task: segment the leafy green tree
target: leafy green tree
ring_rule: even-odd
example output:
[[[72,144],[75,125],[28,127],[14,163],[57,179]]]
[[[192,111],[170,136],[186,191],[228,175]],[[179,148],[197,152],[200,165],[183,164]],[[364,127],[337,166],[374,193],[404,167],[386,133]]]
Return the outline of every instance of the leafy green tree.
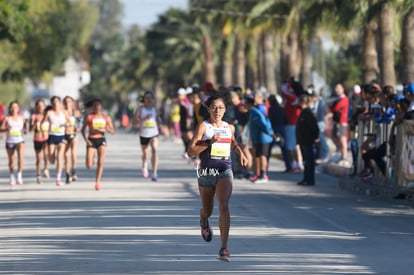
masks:
[[[33,29],[24,36],[24,47],[20,57],[25,61],[23,74],[35,80],[40,78],[46,72],[60,72],[64,60],[70,56],[80,52],[81,47],[85,45],[95,24],[97,17],[96,10],[90,5],[80,0],[73,1],[67,0],[41,0],[43,1],[30,0],[28,15]]]
[[[27,18],[28,4],[28,0],[2,0],[0,3],[0,40],[6,39],[10,41],[15,42],[21,40],[26,32],[30,29],[30,24]]]
[[[110,105],[115,99],[116,94],[121,87],[119,80],[119,72],[117,71],[122,54],[125,41],[124,40],[121,20],[123,8],[119,0],[94,0],[92,3],[98,11],[99,19],[90,38],[88,51],[89,57],[89,64],[91,76],[91,82],[88,86],[84,88],[81,94],[83,100],[87,101],[94,98],[101,98],[106,106]]]

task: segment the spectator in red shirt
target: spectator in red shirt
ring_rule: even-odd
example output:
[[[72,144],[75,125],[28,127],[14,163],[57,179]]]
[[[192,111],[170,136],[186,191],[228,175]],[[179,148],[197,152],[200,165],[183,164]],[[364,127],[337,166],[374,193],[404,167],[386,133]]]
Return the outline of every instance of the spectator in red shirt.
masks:
[[[340,161],[345,159],[347,154],[347,139],[348,121],[349,99],[345,94],[345,90],[342,84],[339,83],[335,85],[335,92],[337,96],[337,99],[330,109],[333,114],[333,137],[334,141],[338,148],[341,155]]]
[[[285,145],[290,155],[291,161],[292,161],[291,168],[292,171],[297,171],[301,169],[298,160],[298,155],[296,145],[296,125],[301,112],[301,110],[298,104],[298,97],[291,87],[290,83],[284,82],[281,88],[283,98],[285,99],[284,107],[287,118],[287,124],[285,128]]]

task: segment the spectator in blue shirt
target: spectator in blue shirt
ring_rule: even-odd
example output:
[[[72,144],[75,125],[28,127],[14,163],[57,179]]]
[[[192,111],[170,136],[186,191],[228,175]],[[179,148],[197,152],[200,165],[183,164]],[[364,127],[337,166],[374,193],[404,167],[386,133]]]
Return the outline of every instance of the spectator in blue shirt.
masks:
[[[260,94],[255,93],[254,97],[247,97],[245,102],[247,108],[249,112],[249,122],[250,134],[252,142],[255,159],[256,167],[256,172],[254,176],[249,179],[255,183],[266,183],[268,180],[267,172],[268,166],[268,160],[270,153],[271,145],[274,139],[274,133],[269,120],[267,116],[260,110],[260,104],[262,104],[263,100]]]

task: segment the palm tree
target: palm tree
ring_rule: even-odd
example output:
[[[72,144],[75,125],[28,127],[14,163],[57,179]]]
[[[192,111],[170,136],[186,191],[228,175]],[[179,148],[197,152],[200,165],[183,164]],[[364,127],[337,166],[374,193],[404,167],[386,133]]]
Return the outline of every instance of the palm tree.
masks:
[[[284,24],[286,17],[280,14],[287,14],[286,11],[289,7],[289,3],[286,1],[281,1],[267,0],[265,1],[260,1],[251,9],[251,18],[248,23],[255,33],[260,33],[261,37],[260,41],[262,42],[263,55],[259,54],[258,61],[259,59],[259,84],[264,81],[264,85],[270,93],[277,93],[276,68],[274,42],[276,33]],[[261,68],[263,68],[263,73],[261,72]]]
[[[151,61],[151,65],[147,71],[147,73],[157,80],[163,80],[166,90],[172,82],[172,89],[175,90],[179,86],[194,80],[196,76],[201,74],[204,69],[203,46],[201,42],[203,37],[200,27],[194,24],[195,19],[189,12],[177,9],[170,9],[160,16],[158,22],[153,25],[146,33],[146,40],[149,57]]]
[[[403,18],[402,28],[401,49],[402,62],[401,67],[401,79],[403,83],[414,83],[414,3],[410,0],[405,0],[403,5],[401,11]]]
[[[363,75],[362,80],[363,78],[363,83],[369,83],[374,80],[378,78],[379,69],[378,62],[378,56],[376,46],[376,36],[375,38],[376,30],[376,23],[367,23],[363,28],[363,36],[362,43],[363,47],[362,52],[362,71]]]
[[[378,21],[380,42],[380,79],[382,85],[395,85],[396,83],[395,69],[394,56],[394,37],[393,33],[394,19],[394,8],[392,3],[387,2],[382,6],[378,17]]]
[[[217,13],[205,12],[210,9],[214,9],[215,5],[215,1],[207,0],[190,0],[189,3],[191,13],[195,20],[194,24],[199,27],[200,30],[203,37],[201,41],[203,50],[204,61],[205,71],[205,80],[214,84],[216,83],[215,65],[214,54],[214,48],[212,38],[212,34],[216,25]]]

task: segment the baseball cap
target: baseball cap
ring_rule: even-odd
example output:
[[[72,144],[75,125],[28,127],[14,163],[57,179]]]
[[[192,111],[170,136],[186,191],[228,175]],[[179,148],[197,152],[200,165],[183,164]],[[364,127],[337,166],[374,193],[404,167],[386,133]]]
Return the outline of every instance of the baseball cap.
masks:
[[[409,84],[405,87],[404,92],[412,94],[414,94],[414,83],[411,83]]]
[[[177,94],[180,95],[186,95],[187,93],[186,89],[182,88],[180,88],[177,90]]]
[[[357,84],[353,86],[353,92],[356,94],[360,94],[361,92],[361,87]]]
[[[396,96],[392,98],[391,103],[397,104],[401,102],[401,101],[405,99],[406,98],[402,95],[396,95]]]

